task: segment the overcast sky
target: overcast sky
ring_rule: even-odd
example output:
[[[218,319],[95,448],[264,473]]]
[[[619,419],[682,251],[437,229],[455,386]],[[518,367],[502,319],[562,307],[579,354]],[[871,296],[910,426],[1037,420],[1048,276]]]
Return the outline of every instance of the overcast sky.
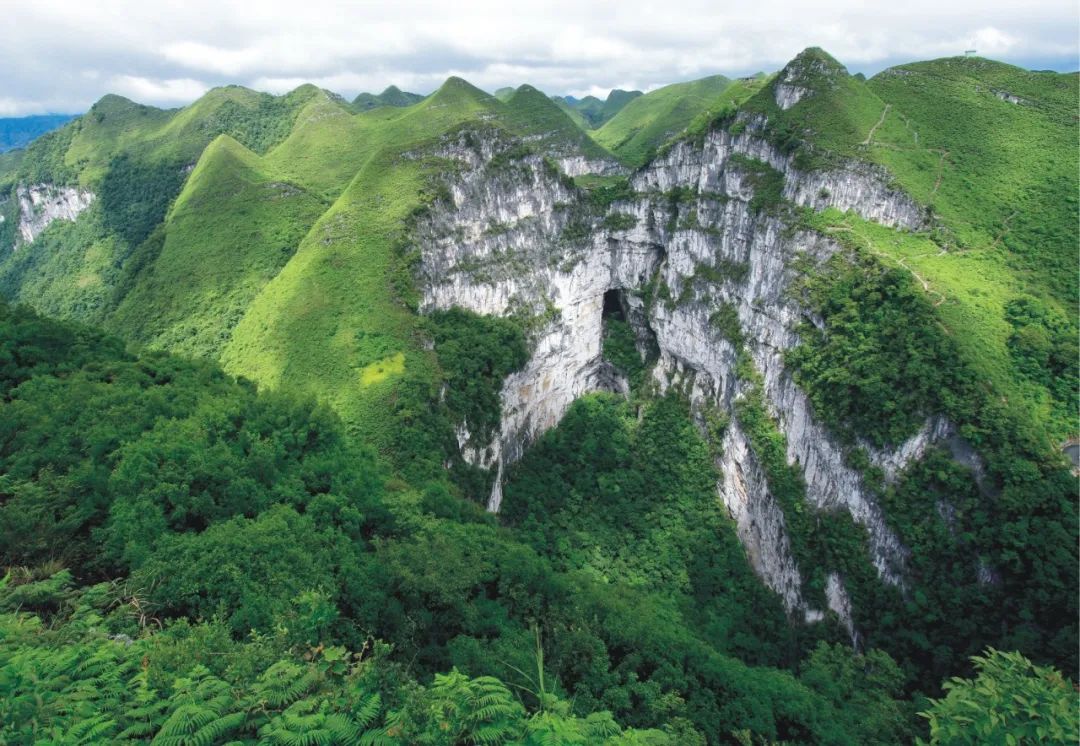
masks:
[[[1039,69],[1076,70],[1080,24],[1076,0],[892,0],[888,2],[768,0],[664,0],[659,2],[567,0],[432,3],[403,0],[375,4],[321,0],[0,0],[0,55],[4,69],[0,94],[0,117],[49,112],[80,112],[106,93],[118,93],[143,103],[174,107],[190,102],[210,87],[233,82],[279,94],[307,81],[351,97],[360,91],[378,92],[390,84],[421,93],[431,92],[449,75],[458,75],[487,90],[528,82],[551,94],[604,94],[613,87],[646,89],[716,73],[736,75],[777,69],[804,47],[820,45],[855,72],[873,73],[895,63],[959,54],[972,46],[985,56]]]

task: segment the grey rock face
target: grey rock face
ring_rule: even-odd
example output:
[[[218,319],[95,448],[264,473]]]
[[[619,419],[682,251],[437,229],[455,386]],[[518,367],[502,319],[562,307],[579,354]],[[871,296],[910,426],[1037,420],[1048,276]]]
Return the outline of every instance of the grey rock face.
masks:
[[[747,384],[736,379],[736,351],[709,319],[721,304],[735,308],[754,368],[761,374],[766,404],[787,440],[787,460],[804,472],[807,500],[818,509],[847,511],[868,532],[873,562],[883,582],[902,586],[908,552],[890,528],[860,474],[845,464],[844,449],[814,418],[809,401],[783,365],[784,352],[798,344],[797,327],[808,316],[789,292],[797,256],[820,264],[840,248],[831,240],[750,208],[753,191],[739,164],[748,157],[768,164],[785,176],[784,198],[802,207],[848,209],[867,219],[902,228],[921,228],[925,217],[914,201],[892,187],[882,169],[855,163],[830,173],[803,173],[762,137],[763,119],[744,119],[741,134],[713,131],[700,144],[680,143],[630,178],[637,197],[611,206],[609,213],[633,217],[633,227],[614,230],[589,213],[579,192],[535,156],[493,170],[491,156],[503,147],[497,142],[448,148],[444,154],[465,166],[450,184],[453,204],[439,209],[416,231],[421,250],[422,311],[458,306],[483,314],[527,313],[547,320],[534,332],[529,363],[503,383],[501,428],[492,443],[476,443],[463,425],[458,439],[466,458],[497,473],[487,508],[500,509],[502,472],[543,432],[556,425],[575,398],[591,390],[626,390],[601,357],[603,297],[608,290],[622,289],[660,351],[652,376],[659,391],[674,386],[687,393],[696,413],[710,407],[730,411]],[[813,621],[823,614],[803,601],[800,571],[793,556],[783,514],[736,418],[723,435],[717,492],[731,514],[753,567],[791,611]],[[891,450],[867,450],[890,480],[931,444],[952,437],[950,423],[934,417],[910,440]],[[826,601],[855,638],[850,602],[840,577],[829,577]],[[646,306],[634,294],[656,281],[672,298]],[[665,196],[678,186],[694,196],[677,204]]]
[[[994,90],[993,92],[996,97],[1001,100],[1016,105],[1025,105],[1029,106],[1033,104],[1026,99],[1023,98],[1004,90]]]
[[[787,110],[799,102],[808,92],[806,89],[786,82],[780,82],[775,86],[774,95],[776,103],[782,110]]]
[[[30,243],[53,222],[60,219],[74,221],[79,214],[90,206],[96,197],[91,191],[72,187],[43,184],[16,187],[16,196],[19,206],[19,220],[18,229],[19,235],[24,243]]]
[[[634,177],[634,187],[640,191],[665,191],[678,186],[694,187],[701,192],[723,192],[726,180],[731,178],[730,157],[736,154],[764,162],[785,176],[784,198],[798,205],[818,210],[831,207],[844,211],[851,210],[864,219],[913,230],[925,227],[925,212],[906,194],[890,186],[887,172],[873,165],[854,162],[834,171],[804,172],[795,167],[793,157],[782,154],[764,139],[765,120],[759,117],[739,115],[743,130],[735,136],[724,130],[711,132],[700,147],[688,142],[679,143],[664,156],[654,161]],[[745,199],[749,196],[745,191],[731,195]]]
[[[566,176],[575,177],[587,174],[613,175],[626,174],[626,169],[613,160],[590,159],[580,155],[570,155],[556,159],[560,169]]]
[[[420,276],[424,294],[421,311],[457,306],[482,314],[523,313],[550,319],[533,335],[531,356],[524,369],[509,376],[503,384],[501,429],[492,443],[474,443],[471,437],[459,438],[465,458],[474,464],[495,469],[500,476],[503,464],[515,462],[530,443],[560,420],[573,401],[586,392],[600,390],[626,391],[626,383],[618,379],[601,356],[603,296],[610,289],[641,287],[656,269],[662,248],[641,231],[625,231],[617,241],[600,234],[569,241],[563,234],[575,218],[569,208],[579,195],[535,156],[498,171],[488,167],[483,149],[461,147],[455,157],[469,168],[451,186],[453,209],[437,212],[418,232],[422,253]],[[487,507],[497,512],[501,499],[500,478],[496,478]]]

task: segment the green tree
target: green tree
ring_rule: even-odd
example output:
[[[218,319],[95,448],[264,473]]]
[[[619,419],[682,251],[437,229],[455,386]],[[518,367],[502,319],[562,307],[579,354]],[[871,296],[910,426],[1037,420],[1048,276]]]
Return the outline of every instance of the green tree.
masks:
[[[1018,652],[1002,652],[990,648],[985,655],[972,657],[978,674],[975,679],[954,678],[944,684],[947,694],[943,699],[932,700],[930,709],[919,714],[930,723],[930,744],[978,744],[986,746],[1049,743],[1074,744],[1080,741],[1080,720],[1076,688],[1053,668],[1036,666]]]

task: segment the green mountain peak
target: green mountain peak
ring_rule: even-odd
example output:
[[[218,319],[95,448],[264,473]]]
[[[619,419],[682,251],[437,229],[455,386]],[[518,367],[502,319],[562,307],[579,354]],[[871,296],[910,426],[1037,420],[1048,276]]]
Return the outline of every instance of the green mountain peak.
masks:
[[[777,82],[797,85],[810,89],[833,84],[838,80],[850,77],[846,68],[824,50],[818,47],[810,47],[802,51],[785,66],[776,77]]]
[[[483,91],[459,76],[451,76],[428,98],[429,102],[442,104],[460,102],[468,102],[472,104],[482,104],[487,105],[496,100],[493,96]]]

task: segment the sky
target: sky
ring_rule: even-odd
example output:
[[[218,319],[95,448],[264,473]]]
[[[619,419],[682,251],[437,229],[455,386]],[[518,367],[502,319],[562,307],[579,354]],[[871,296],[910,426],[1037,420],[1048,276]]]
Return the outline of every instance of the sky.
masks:
[[[0,0],[0,116],[81,112],[106,93],[117,93],[142,103],[173,107],[189,103],[211,87],[231,83],[280,94],[308,81],[351,98],[361,91],[379,92],[391,84],[424,94],[455,74],[486,90],[529,83],[551,94],[604,95],[612,88],[650,90],[664,84],[720,73],[730,76],[777,70],[804,47],[820,45],[854,72],[874,73],[893,64],[959,54],[973,47],[981,55],[1036,69],[1077,70],[1080,17],[1076,0],[821,0],[813,4],[799,1],[646,0],[565,0],[433,3],[410,0],[377,3],[331,0]]]

